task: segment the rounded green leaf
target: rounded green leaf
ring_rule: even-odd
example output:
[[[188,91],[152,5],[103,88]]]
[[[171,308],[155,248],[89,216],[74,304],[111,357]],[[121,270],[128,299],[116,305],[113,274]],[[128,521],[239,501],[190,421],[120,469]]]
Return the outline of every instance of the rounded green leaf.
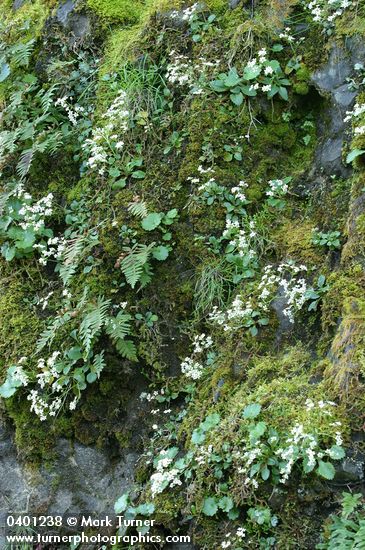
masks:
[[[161,261],[162,261],[166,260],[169,254],[169,251],[167,247],[162,245],[155,247],[152,252],[153,257],[158,260]]]
[[[245,407],[245,408],[243,412],[243,418],[249,419],[253,419],[255,418],[260,414],[261,410],[261,405],[256,403],[257,404],[251,404]]]
[[[203,514],[207,516],[213,516],[217,513],[218,509],[217,500],[213,497],[209,497],[204,500],[204,502],[202,510]]]
[[[320,476],[328,480],[332,480],[334,478],[335,474],[335,469],[333,465],[331,463],[322,461],[323,460],[319,460],[319,465],[316,471]]]
[[[161,214],[157,213],[149,213],[147,217],[142,220],[141,224],[143,229],[147,231],[151,231],[158,227],[160,225],[162,218]]]

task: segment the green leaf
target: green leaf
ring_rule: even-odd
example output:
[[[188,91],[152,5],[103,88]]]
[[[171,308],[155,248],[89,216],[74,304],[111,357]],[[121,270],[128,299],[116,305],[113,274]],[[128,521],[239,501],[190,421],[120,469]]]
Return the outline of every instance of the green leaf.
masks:
[[[12,385],[10,380],[6,380],[0,387],[0,396],[4,398],[8,398],[15,394],[17,388]]]
[[[126,178],[122,178],[112,184],[112,189],[115,190],[121,189],[125,187],[127,182],[126,183]]]
[[[235,507],[233,507],[228,513],[228,517],[230,520],[234,520],[238,518],[239,516],[239,510]]]
[[[16,248],[13,246],[5,245],[3,248],[2,252],[6,261],[11,261],[15,256],[16,252]]]
[[[149,516],[153,514],[155,510],[155,505],[152,503],[147,503],[139,505],[136,509],[136,513],[139,514],[146,516]]]
[[[210,517],[215,515],[217,513],[218,509],[217,500],[213,497],[207,497],[204,501],[203,507],[202,510],[203,514]]]
[[[346,159],[346,163],[349,164],[359,156],[365,153],[365,150],[358,149],[354,149],[347,155]]]
[[[132,178],[135,179],[144,179],[145,175],[145,172],[141,170],[137,170],[132,173]]]
[[[279,88],[279,94],[282,99],[286,101],[288,101],[288,93],[286,88],[282,86],[280,87]]]
[[[138,360],[137,353],[137,349],[133,341],[127,340],[119,340],[116,344],[117,351],[118,351],[121,356],[131,361],[137,362],[136,361]]]
[[[169,251],[167,247],[162,245],[155,247],[152,251],[152,256],[156,259],[160,261],[162,261],[166,260],[169,254]]]
[[[231,101],[237,106],[238,106],[242,105],[244,97],[242,93],[240,92],[236,94],[231,94],[230,97]]]
[[[74,361],[78,360],[82,358],[81,348],[79,347],[71,347],[67,352],[67,357],[72,360]]]
[[[333,465],[331,463],[322,461],[323,460],[319,460],[319,465],[316,471],[320,476],[328,480],[332,480],[334,478],[335,474],[335,469]]]
[[[162,218],[161,214],[157,213],[149,213],[147,217],[142,220],[141,224],[143,229],[147,231],[151,231],[158,227],[160,225]]]
[[[265,422],[259,421],[249,432],[250,440],[254,442],[260,438],[265,432],[267,427]]]
[[[92,383],[96,381],[97,377],[97,374],[93,372],[89,372],[86,378],[86,379],[88,383]]]
[[[128,493],[124,493],[115,503],[114,508],[116,514],[120,514],[120,513],[125,511],[128,506],[129,499],[129,495]]]
[[[346,454],[344,450],[341,446],[335,445],[334,445],[329,449],[328,453],[331,458],[335,460],[339,460],[344,458]]]
[[[205,431],[207,431],[218,425],[220,421],[220,415],[217,413],[212,413],[206,417],[205,421],[200,424],[200,427]]]
[[[5,62],[3,62],[0,69],[0,82],[2,82],[10,75],[11,71],[9,64]]]
[[[225,496],[226,497],[222,497],[218,502],[218,507],[223,511],[228,513],[232,508],[233,510],[234,504],[232,498]]]
[[[243,78],[246,80],[252,80],[258,77],[261,71],[261,67],[258,65],[257,65],[253,67],[245,67],[243,74]]]
[[[274,44],[271,49],[274,52],[279,52],[283,50],[284,46],[281,44]]]
[[[248,419],[253,419],[257,417],[260,414],[261,410],[261,405],[259,404],[251,404],[247,406],[246,406],[243,412],[243,418]]]
[[[231,68],[227,76],[224,81],[225,86],[230,88],[231,87],[237,86],[237,84],[239,84],[241,79],[240,78],[237,72],[236,68]]]
[[[202,428],[198,428],[193,431],[191,439],[192,443],[196,444],[197,445],[205,441],[205,433],[203,429]]]

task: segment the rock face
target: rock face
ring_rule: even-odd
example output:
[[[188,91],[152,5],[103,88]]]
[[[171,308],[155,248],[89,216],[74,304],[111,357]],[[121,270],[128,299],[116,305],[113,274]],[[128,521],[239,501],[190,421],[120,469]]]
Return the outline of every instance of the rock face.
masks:
[[[349,175],[350,171],[342,162],[342,149],[344,142],[344,133],[347,126],[343,121],[347,110],[351,109],[357,93],[349,88],[348,79],[355,74],[354,65],[364,60],[365,48],[364,43],[358,39],[352,38],[346,42],[345,48],[335,44],[332,48],[327,63],[314,73],[311,80],[320,95],[328,99],[328,106],[324,114],[323,121],[320,126],[320,133],[322,137],[321,143],[317,151],[316,163],[323,168],[329,174],[334,174],[344,177]]]
[[[25,4],[26,0],[14,0],[12,7],[14,11],[18,10],[19,9]]]
[[[91,25],[90,18],[83,13],[77,12],[76,9],[78,4],[77,1],[72,0],[68,0],[65,2],[60,4],[56,12],[55,20],[73,35],[73,40],[81,40],[91,33]]]
[[[50,469],[42,467],[38,473],[19,463],[11,432],[3,425],[0,431],[0,521],[3,527],[5,515],[9,512],[31,511],[37,514],[47,513],[52,514],[64,514],[70,512],[77,514],[86,513],[101,515],[112,512],[114,503],[121,494],[129,489],[133,481],[134,467],[137,455],[133,453],[126,454],[122,460],[113,461],[105,451],[71,442],[65,439],[59,439],[56,444],[56,460]],[[4,549],[3,533],[0,532],[0,547]]]

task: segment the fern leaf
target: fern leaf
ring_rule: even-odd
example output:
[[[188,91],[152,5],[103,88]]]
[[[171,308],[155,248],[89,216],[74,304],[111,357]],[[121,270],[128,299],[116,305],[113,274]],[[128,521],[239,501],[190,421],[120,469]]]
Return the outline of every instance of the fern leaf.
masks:
[[[137,355],[137,350],[135,344],[130,340],[120,340],[117,344],[116,346],[117,350],[121,356],[131,361],[136,361],[138,360]]]
[[[105,364],[104,354],[104,350],[102,350],[100,354],[95,355],[92,365],[92,371],[98,376],[96,377],[100,377],[100,374],[104,368],[106,363]]]
[[[147,217],[148,213],[147,204],[143,201],[139,202],[133,202],[129,204],[128,209],[129,212],[136,217],[143,219],[143,218]]]
[[[128,283],[133,289],[137,283],[140,279],[143,273],[143,266],[147,263],[153,247],[155,243],[150,244],[149,246],[136,243],[132,248],[128,247],[123,247],[123,250],[126,254],[122,261],[120,265],[122,271],[125,276]]]
[[[33,149],[28,149],[22,152],[21,156],[16,168],[17,173],[20,179],[22,180],[25,178],[29,171],[31,166],[34,154],[34,149],[32,148]]]
[[[55,318],[41,334],[37,342],[36,349],[36,353],[39,353],[47,344],[50,345],[55,337],[58,330],[63,326],[70,320],[70,315],[68,314],[63,315],[63,316]]]
[[[76,271],[78,265],[79,259],[83,251],[85,240],[84,236],[80,235],[73,239],[68,240],[66,244],[66,249],[63,255],[62,262],[59,273],[63,283],[66,286]]]
[[[102,297],[99,297],[96,306],[88,312],[82,321],[79,330],[79,335],[82,343],[85,349],[86,356],[91,351],[93,339],[99,335],[101,329],[108,319],[108,310],[111,303],[110,299],[106,300]]]
[[[130,327],[131,315],[121,312],[115,317],[110,317],[105,327],[106,333],[110,336],[114,343],[116,343],[120,340],[124,339],[130,332]]]
[[[11,48],[12,60],[16,66],[28,66],[30,58],[34,48],[35,41],[36,40],[32,39],[26,43],[20,43]]]
[[[52,105],[53,105],[54,101],[53,97],[57,88],[57,85],[52,85],[47,91],[41,90],[37,93],[37,96],[40,101],[43,114],[46,114],[49,110]]]

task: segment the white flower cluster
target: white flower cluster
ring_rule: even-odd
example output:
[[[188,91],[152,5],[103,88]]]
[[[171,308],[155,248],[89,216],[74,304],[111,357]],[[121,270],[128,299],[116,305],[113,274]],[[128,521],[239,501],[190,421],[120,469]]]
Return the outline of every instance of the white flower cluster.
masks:
[[[178,10],[173,10],[170,14],[170,18],[175,19],[181,19],[181,20],[190,22],[192,20],[199,9],[199,5],[200,4],[196,3],[189,7],[185,8],[182,12],[176,11]]]
[[[65,96],[61,98],[56,99],[55,106],[60,106],[66,111],[67,115],[68,118],[72,125],[77,125],[78,119],[81,115],[85,113],[85,109],[81,106],[77,104],[72,107],[68,104],[68,96]]]
[[[165,392],[163,388],[159,392],[155,390],[154,392],[150,393],[142,392],[139,397],[141,401],[147,400],[145,401],[151,402],[159,399],[164,396]]]
[[[35,413],[39,417],[41,421],[45,421],[48,416],[55,416],[61,407],[62,401],[60,397],[58,397],[49,403],[44,399],[40,396],[37,390],[31,390],[31,391],[27,398],[31,403],[30,411]]]
[[[49,417],[54,417],[60,409],[67,393],[62,393],[63,387],[62,381],[60,384],[61,373],[57,369],[57,362],[61,356],[61,352],[55,351],[46,359],[42,358],[38,359],[37,368],[40,372],[36,376],[38,385],[38,389],[32,389],[26,398],[31,402],[30,410],[34,412],[39,417],[41,421],[45,421]],[[77,396],[69,403],[69,409],[74,410],[78,401]],[[48,389],[49,393],[46,393]]]
[[[279,197],[286,195],[288,191],[288,184],[284,182],[284,181],[280,179],[275,179],[277,180],[269,180],[268,184],[270,188],[266,191],[266,195],[269,197],[276,197],[281,196]]]
[[[28,193],[25,192],[23,186],[19,185],[16,191],[16,196],[23,201],[22,207],[20,208],[18,213],[23,219],[18,223],[23,230],[33,229],[35,233],[40,233],[45,227],[45,223],[44,218],[51,216],[53,212],[52,208],[53,194],[51,193],[37,201],[36,203],[32,204],[32,196]],[[10,206],[9,211],[10,217],[13,212],[13,210]]]
[[[216,68],[219,64],[219,61],[215,62],[208,61],[202,57],[197,60],[191,60],[187,55],[179,54],[173,49],[169,54],[171,60],[167,67],[165,78],[171,85],[183,87],[188,87],[190,92],[194,95],[198,95],[202,94],[203,90],[199,82],[208,70],[212,68]]]
[[[306,295],[308,289],[306,281],[303,277],[297,278],[301,273],[307,271],[307,267],[303,265],[297,266],[292,262],[281,263],[276,269],[271,265],[264,267],[264,273],[258,286],[260,293],[257,297],[257,302],[254,306],[251,298],[246,301],[244,301],[241,295],[237,295],[234,299],[230,307],[225,311],[220,311],[216,305],[209,315],[210,321],[223,327],[226,332],[240,329],[246,320],[249,320],[254,312],[258,313],[263,317],[269,311],[271,303],[275,296],[278,289],[282,290],[287,304],[282,313],[288,318],[291,323],[294,323],[294,314],[302,308],[307,298]]]
[[[365,104],[362,104],[356,103],[352,111],[346,111],[346,117],[344,118],[344,122],[348,122],[351,120],[355,119],[354,134],[356,136],[365,134],[365,125],[357,125],[359,121],[358,122],[359,117],[365,113]]]
[[[249,266],[250,263],[255,262],[257,258],[257,254],[254,248],[254,241],[257,234],[255,221],[251,219],[248,223],[248,227],[241,227],[238,220],[231,220],[228,216],[226,219],[226,227],[221,236],[225,239],[230,239],[229,244],[241,258],[245,258],[246,265]]]
[[[279,38],[285,40],[289,43],[291,43],[295,41],[295,37],[290,34],[291,32],[291,28],[289,27],[285,27],[285,29],[279,34]]]
[[[29,377],[25,371],[24,370],[23,364],[27,359],[26,357],[22,357],[18,362],[12,374],[12,378],[18,382],[24,387],[28,385],[29,381]]]
[[[326,27],[330,27],[334,25],[334,20],[338,17],[342,15],[344,11],[352,5],[352,0],[312,0],[307,4],[306,2],[305,4],[307,8],[310,12],[313,18],[313,21],[320,23]]]
[[[215,306],[209,316],[209,320],[213,323],[222,326],[224,331],[227,332],[241,328],[243,322],[251,318],[254,309],[250,300],[245,303],[240,295],[237,295],[234,299],[231,306],[224,312],[219,310],[217,306]]]
[[[224,549],[230,548],[233,544],[238,544],[242,543],[242,539],[246,537],[246,533],[247,533],[246,529],[243,527],[239,527],[235,533],[228,532],[225,536],[225,540],[223,540],[221,544],[221,548]]]
[[[291,436],[285,441],[290,445],[287,447],[281,447],[276,451],[276,455],[286,463],[280,469],[281,477],[279,481],[282,483],[286,483],[292,471],[294,464],[297,462],[299,457],[307,458],[307,468],[314,468],[317,461],[321,459],[326,455],[330,455],[330,449],[320,450],[318,439],[313,434],[305,432],[303,425],[298,423],[291,430]],[[336,434],[336,445],[342,445],[342,436],[338,431]]]
[[[168,486],[173,487],[183,485],[179,477],[180,473],[177,468],[173,468],[170,470],[166,470],[172,463],[173,459],[169,457],[164,457],[169,451],[161,451],[162,458],[159,459],[156,467],[157,471],[151,476],[151,487],[152,499],[158,494],[164,491]]]
[[[247,202],[247,199],[245,194],[245,190],[248,186],[249,185],[245,182],[241,180],[238,184],[238,185],[231,188],[231,191],[235,198],[244,204],[248,203]]]
[[[91,138],[84,140],[83,148],[89,155],[87,162],[88,167],[92,170],[98,170],[99,175],[104,175],[109,160],[109,156],[113,154],[114,150],[119,151],[124,147],[124,141],[119,137],[128,131],[129,127],[129,120],[131,116],[128,106],[129,100],[126,92],[122,89],[116,98],[103,116],[107,121],[107,125],[97,127],[93,130]]]
[[[181,364],[181,371],[185,376],[194,380],[198,380],[202,377],[205,367],[202,363],[197,360],[196,356],[201,354],[208,349],[213,345],[213,341],[211,337],[206,335],[204,333],[195,337],[193,343],[193,357],[186,357]]]
[[[39,250],[40,254],[39,263],[42,265],[46,265],[48,260],[52,258],[59,260],[61,259],[63,254],[66,249],[67,245],[67,240],[63,236],[59,237],[55,236],[57,237],[52,237],[47,240],[47,244],[38,243],[33,245],[33,247]]]
[[[264,268],[264,274],[258,287],[261,292],[258,298],[258,306],[264,311],[268,311],[271,302],[278,289],[282,290],[286,303],[283,313],[288,318],[291,323],[294,323],[294,314],[302,308],[306,300],[306,294],[308,289],[306,281],[303,277],[299,278],[300,274],[308,271],[305,265],[296,266],[293,262],[285,262],[276,267],[269,265]]]
[[[39,385],[41,389],[50,384],[54,380],[52,387],[52,391],[58,391],[61,389],[57,382],[59,375],[55,367],[57,360],[60,355],[60,351],[56,351],[46,360],[41,357],[38,361],[37,367],[40,372],[36,377]]]

